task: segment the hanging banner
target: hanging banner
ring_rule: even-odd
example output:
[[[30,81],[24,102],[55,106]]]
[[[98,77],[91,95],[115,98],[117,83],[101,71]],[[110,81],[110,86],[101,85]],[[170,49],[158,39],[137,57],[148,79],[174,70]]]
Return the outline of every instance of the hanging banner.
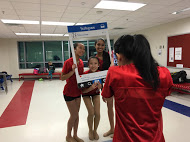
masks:
[[[95,37],[97,39],[101,37],[105,36],[107,41],[109,54],[110,56],[110,62],[111,60],[111,46],[106,22],[102,23],[100,23],[84,25],[68,26],[67,29],[68,27],[69,38],[73,60],[74,64],[76,64],[77,66],[76,58],[74,50],[73,41],[78,40],[79,40],[82,38],[86,38],[90,37],[91,38]],[[102,80],[99,82],[105,82],[105,79],[107,74],[107,70],[97,72],[88,74],[80,75],[79,76],[78,70],[76,67],[75,71],[77,82],[79,88],[88,87],[92,85],[94,81],[98,80]],[[85,48],[87,48],[86,46]]]

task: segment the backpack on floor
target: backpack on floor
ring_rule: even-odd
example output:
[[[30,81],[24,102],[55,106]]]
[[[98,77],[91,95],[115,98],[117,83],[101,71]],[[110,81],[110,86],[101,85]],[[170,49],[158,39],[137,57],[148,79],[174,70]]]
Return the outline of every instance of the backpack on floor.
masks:
[[[34,68],[33,73],[33,74],[37,75],[38,73],[38,69]]]
[[[174,84],[183,83],[185,83],[187,80],[186,75],[187,77],[187,75],[186,71],[182,70],[182,71],[171,73],[171,74],[173,81]]]

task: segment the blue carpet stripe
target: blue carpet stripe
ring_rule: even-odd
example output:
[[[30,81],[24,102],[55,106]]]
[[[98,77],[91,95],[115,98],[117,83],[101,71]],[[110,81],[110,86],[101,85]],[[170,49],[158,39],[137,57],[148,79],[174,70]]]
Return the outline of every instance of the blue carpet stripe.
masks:
[[[164,107],[179,113],[184,115],[190,117],[190,107],[177,103],[169,100],[165,99],[164,106],[163,104]]]

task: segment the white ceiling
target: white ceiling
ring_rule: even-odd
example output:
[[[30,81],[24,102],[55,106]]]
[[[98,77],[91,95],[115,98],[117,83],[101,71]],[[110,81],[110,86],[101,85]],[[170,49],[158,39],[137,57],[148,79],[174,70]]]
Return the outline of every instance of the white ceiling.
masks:
[[[123,33],[129,33],[133,32],[158,25],[170,22],[185,18],[190,17],[190,10],[176,15],[170,13],[181,10],[190,7],[190,0],[127,0],[130,2],[138,2],[147,4],[147,5],[135,11],[110,10],[100,9],[94,9],[95,5],[101,0],[0,0],[0,19],[28,20],[33,20],[50,21],[82,23],[92,23],[107,22],[110,36],[114,36]],[[32,25],[24,25],[12,26],[4,24],[0,20],[0,38],[37,38],[33,36],[19,36],[15,35],[16,32],[29,33],[36,33],[59,34],[63,34],[67,33],[67,27],[63,26]],[[97,11],[102,11],[102,14],[97,14]],[[121,30],[113,29],[118,28],[125,28]]]

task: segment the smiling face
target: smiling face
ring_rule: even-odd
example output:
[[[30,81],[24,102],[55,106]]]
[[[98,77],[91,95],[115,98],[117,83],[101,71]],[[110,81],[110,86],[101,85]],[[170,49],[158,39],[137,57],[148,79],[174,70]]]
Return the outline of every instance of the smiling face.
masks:
[[[91,58],[89,61],[89,65],[88,63],[90,71],[92,72],[96,72],[98,70],[99,64],[98,59],[96,58]]]
[[[95,45],[96,51],[99,53],[103,52],[103,51],[105,48],[105,44],[104,40],[100,40],[102,39],[98,40],[96,44]]]
[[[85,47],[82,43],[78,43],[78,44],[75,50],[75,54],[80,57],[84,55],[85,51]]]

